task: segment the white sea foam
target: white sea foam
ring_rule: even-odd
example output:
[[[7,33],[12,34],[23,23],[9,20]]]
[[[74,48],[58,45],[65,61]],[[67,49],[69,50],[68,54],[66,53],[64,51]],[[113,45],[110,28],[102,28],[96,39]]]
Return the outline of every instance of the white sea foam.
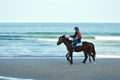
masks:
[[[120,41],[120,36],[95,36],[95,40],[104,41]],[[57,42],[58,40],[59,39],[46,38],[37,38],[38,41],[44,41],[53,42]],[[88,40],[88,41],[92,39],[84,39],[84,38],[81,40],[85,41],[83,40]]]
[[[97,58],[120,58],[120,55],[96,55]]]
[[[95,40],[99,40],[103,41],[107,40],[108,41],[120,41],[120,36],[95,36]]]
[[[0,76],[0,79],[5,80],[35,80],[33,79],[28,79],[18,78],[10,77]]]
[[[36,40],[40,41],[44,41],[53,42],[57,42],[59,40],[57,39],[53,39],[43,38],[39,38]]]

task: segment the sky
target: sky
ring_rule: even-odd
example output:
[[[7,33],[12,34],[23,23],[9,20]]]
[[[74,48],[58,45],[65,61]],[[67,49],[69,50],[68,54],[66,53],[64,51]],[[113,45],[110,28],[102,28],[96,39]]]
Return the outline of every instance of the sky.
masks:
[[[0,0],[0,23],[9,22],[111,22],[120,23],[120,0]]]

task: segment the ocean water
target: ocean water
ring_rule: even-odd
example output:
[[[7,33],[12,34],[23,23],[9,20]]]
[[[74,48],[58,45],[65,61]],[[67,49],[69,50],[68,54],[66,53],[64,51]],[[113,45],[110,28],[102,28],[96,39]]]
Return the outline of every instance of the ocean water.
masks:
[[[57,57],[64,57],[66,54],[67,53],[66,48],[64,44],[57,46],[56,43],[59,37],[63,35],[70,36],[68,35],[74,34],[74,27],[77,26],[78,26],[81,32],[82,36],[83,36],[82,41],[88,41],[94,43],[97,55],[107,55],[120,56],[120,23],[0,23],[0,57]],[[83,55],[83,53],[82,52],[76,53],[74,51],[74,56],[78,56],[82,57]]]

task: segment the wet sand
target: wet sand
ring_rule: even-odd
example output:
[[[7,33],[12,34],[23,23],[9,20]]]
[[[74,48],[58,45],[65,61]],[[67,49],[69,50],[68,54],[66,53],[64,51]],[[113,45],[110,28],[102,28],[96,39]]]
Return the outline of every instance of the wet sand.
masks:
[[[11,77],[25,79],[42,80],[120,80],[120,58],[115,58],[117,59],[111,58],[101,58],[97,59],[97,60],[96,64],[90,63],[89,64],[88,60],[86,64],[81,64],[82,59],[76,58],[74,61],[73,65],[69,65],[65,58],[36,58],[38,59],[30,58],[14,58],[12,59],[0,59],[0,76]],[[2,80],[1,78],[0,80]]]

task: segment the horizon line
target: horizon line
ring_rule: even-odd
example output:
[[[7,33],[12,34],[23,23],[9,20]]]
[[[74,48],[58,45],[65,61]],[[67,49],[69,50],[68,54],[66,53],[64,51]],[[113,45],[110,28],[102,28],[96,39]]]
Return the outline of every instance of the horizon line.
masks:
[[[0,24],[7,23],[120,23],[120,22],[0,22]]]

